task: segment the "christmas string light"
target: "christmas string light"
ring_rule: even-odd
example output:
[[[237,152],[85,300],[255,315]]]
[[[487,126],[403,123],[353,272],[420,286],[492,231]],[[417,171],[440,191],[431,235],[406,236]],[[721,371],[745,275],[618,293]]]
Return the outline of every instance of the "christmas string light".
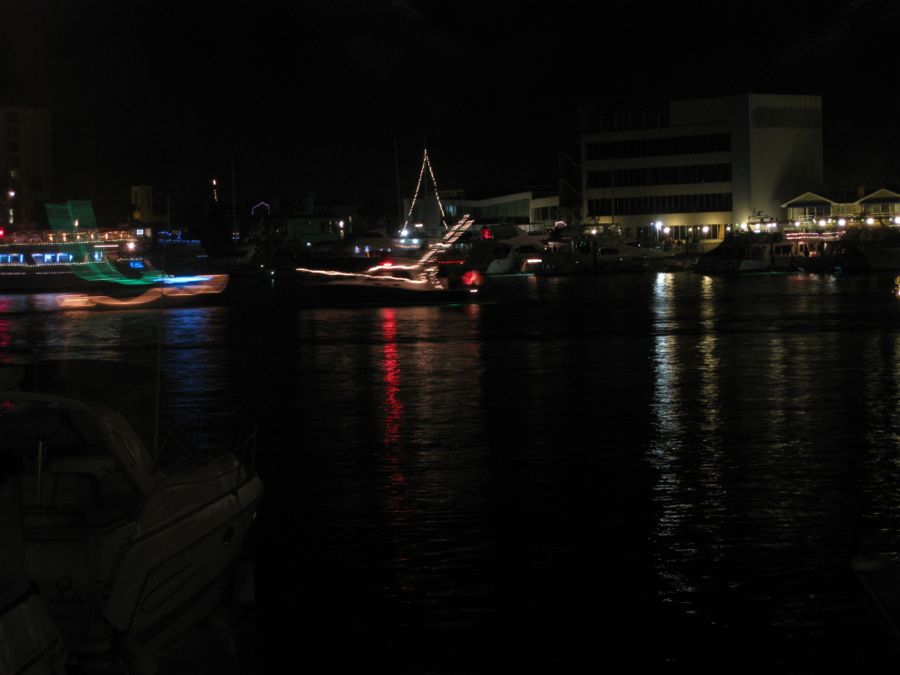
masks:
[[[421,188],[424,171],[427,166],[434,187],[436,199],[441,213],[442,223],[445,229],[448,229],[446,223],[445,214],[439,194],[433,170],[427,152],[427,148],[424,149],[423,161],[421,166],[413,199],[404,224],[404,230],[408,226]]]

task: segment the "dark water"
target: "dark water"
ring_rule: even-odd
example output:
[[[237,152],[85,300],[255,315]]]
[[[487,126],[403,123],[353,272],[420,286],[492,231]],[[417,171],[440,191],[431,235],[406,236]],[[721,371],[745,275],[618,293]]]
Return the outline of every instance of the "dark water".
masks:
[[[900,556],[900,307],[889,278],[774,275],[715,279],[683,271],[673,274],[502,280],[501,301],[448,307],[276,310],[254,305],[99,313],[47,313],[46,297],[0,296],[0,347],[7,361],[50,356],[122,358],[156,364],[158,351],[172,385],[172,403],[206,445],[230,444],[243,418],[259,423],[258,467],[268,490],[250,546],[257,572],[256,643],[240,647],[254,673],[278,672],[281,660],[310,672],[456,673],[666,670],[811,672],[829,667],[845,670],[891,665],[888,647],[867,614],[848,563],[856,555]]]

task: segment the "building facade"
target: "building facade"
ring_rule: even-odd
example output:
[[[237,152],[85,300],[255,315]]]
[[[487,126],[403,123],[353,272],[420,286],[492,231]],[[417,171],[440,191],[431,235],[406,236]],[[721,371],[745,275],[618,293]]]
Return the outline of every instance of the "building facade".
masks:
[[[13,106],[0,107],[0,187],[3,191],[0,200],[2,215],[0,221],[7,229],[32,228],[43,219],[43,203],[52,192],[52,167],[50,114],[48,110]]]
[[[730,228],[752,220],[780,217],[782,204],[803,189],[823,184],[823,153],[821,97],[801,95],[744,94],[736,96],[671,102],[657,108],[626,112],[586,111],[581,142],[582,224],[613,226],[631,239],[658,240],[661,233],[678,240],[718,243]]]

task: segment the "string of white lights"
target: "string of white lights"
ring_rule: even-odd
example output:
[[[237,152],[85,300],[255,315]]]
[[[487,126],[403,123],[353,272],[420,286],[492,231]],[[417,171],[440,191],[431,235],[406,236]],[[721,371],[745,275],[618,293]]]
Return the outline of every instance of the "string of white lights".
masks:
[[[427,166],[441,215],[441,219],[445,230],[449,228],[446,223],[446,217],[440,197],[434,173],[427,152],[427,148],[424,149],[423,159],[415,191],[404,225],[403,229],[406,230],[411,218],[421,187],[425,168]]]
[[[442,221],[445,230],[448,229],[445,215],[441,200],[439,195],[438,188],[432,167],[426,149],[424,155],[424,159],[428,166],[435,192],[436,199],[441,213]]]
[[[403,229],[406,229],[414,209],[418,196],[420,190],[426,164],[427,154],[427,149],[421,166],[415,191],[407,217]]]

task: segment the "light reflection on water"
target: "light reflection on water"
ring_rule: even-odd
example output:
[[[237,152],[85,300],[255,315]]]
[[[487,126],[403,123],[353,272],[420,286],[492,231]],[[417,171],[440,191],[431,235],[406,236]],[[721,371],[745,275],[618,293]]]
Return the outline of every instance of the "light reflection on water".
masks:
[[[173,403],[209,444],[231,441],[229,422],[244,413],[260,423],[260,469],[269,489],[259,523],[260,598],[284,597],[317,618],[302,647],[339,665],[361,665],[340,648],[349,640],[383,671],[485,672],[516,665],[551,672],[597,652],[618,655],[650,642],[646,663],[705,665],[708,645],[720,656],[732,648],[770,666],[860,664],[882,655],[856,599],[848,561],[857,554],[900,554],[900,382],[897,302],[877,280],[795,275],[721,279],[681,273],[512,280],[505,300],[469,306],[307,310],[278,314],[243,306],[131,312],[48,314],[0,296],[0,348],[4,361],[51,356],[121,358],[155,364],[158,352],[173,385]],[[297,640],[277,623],[264,624],[274,653]]]

